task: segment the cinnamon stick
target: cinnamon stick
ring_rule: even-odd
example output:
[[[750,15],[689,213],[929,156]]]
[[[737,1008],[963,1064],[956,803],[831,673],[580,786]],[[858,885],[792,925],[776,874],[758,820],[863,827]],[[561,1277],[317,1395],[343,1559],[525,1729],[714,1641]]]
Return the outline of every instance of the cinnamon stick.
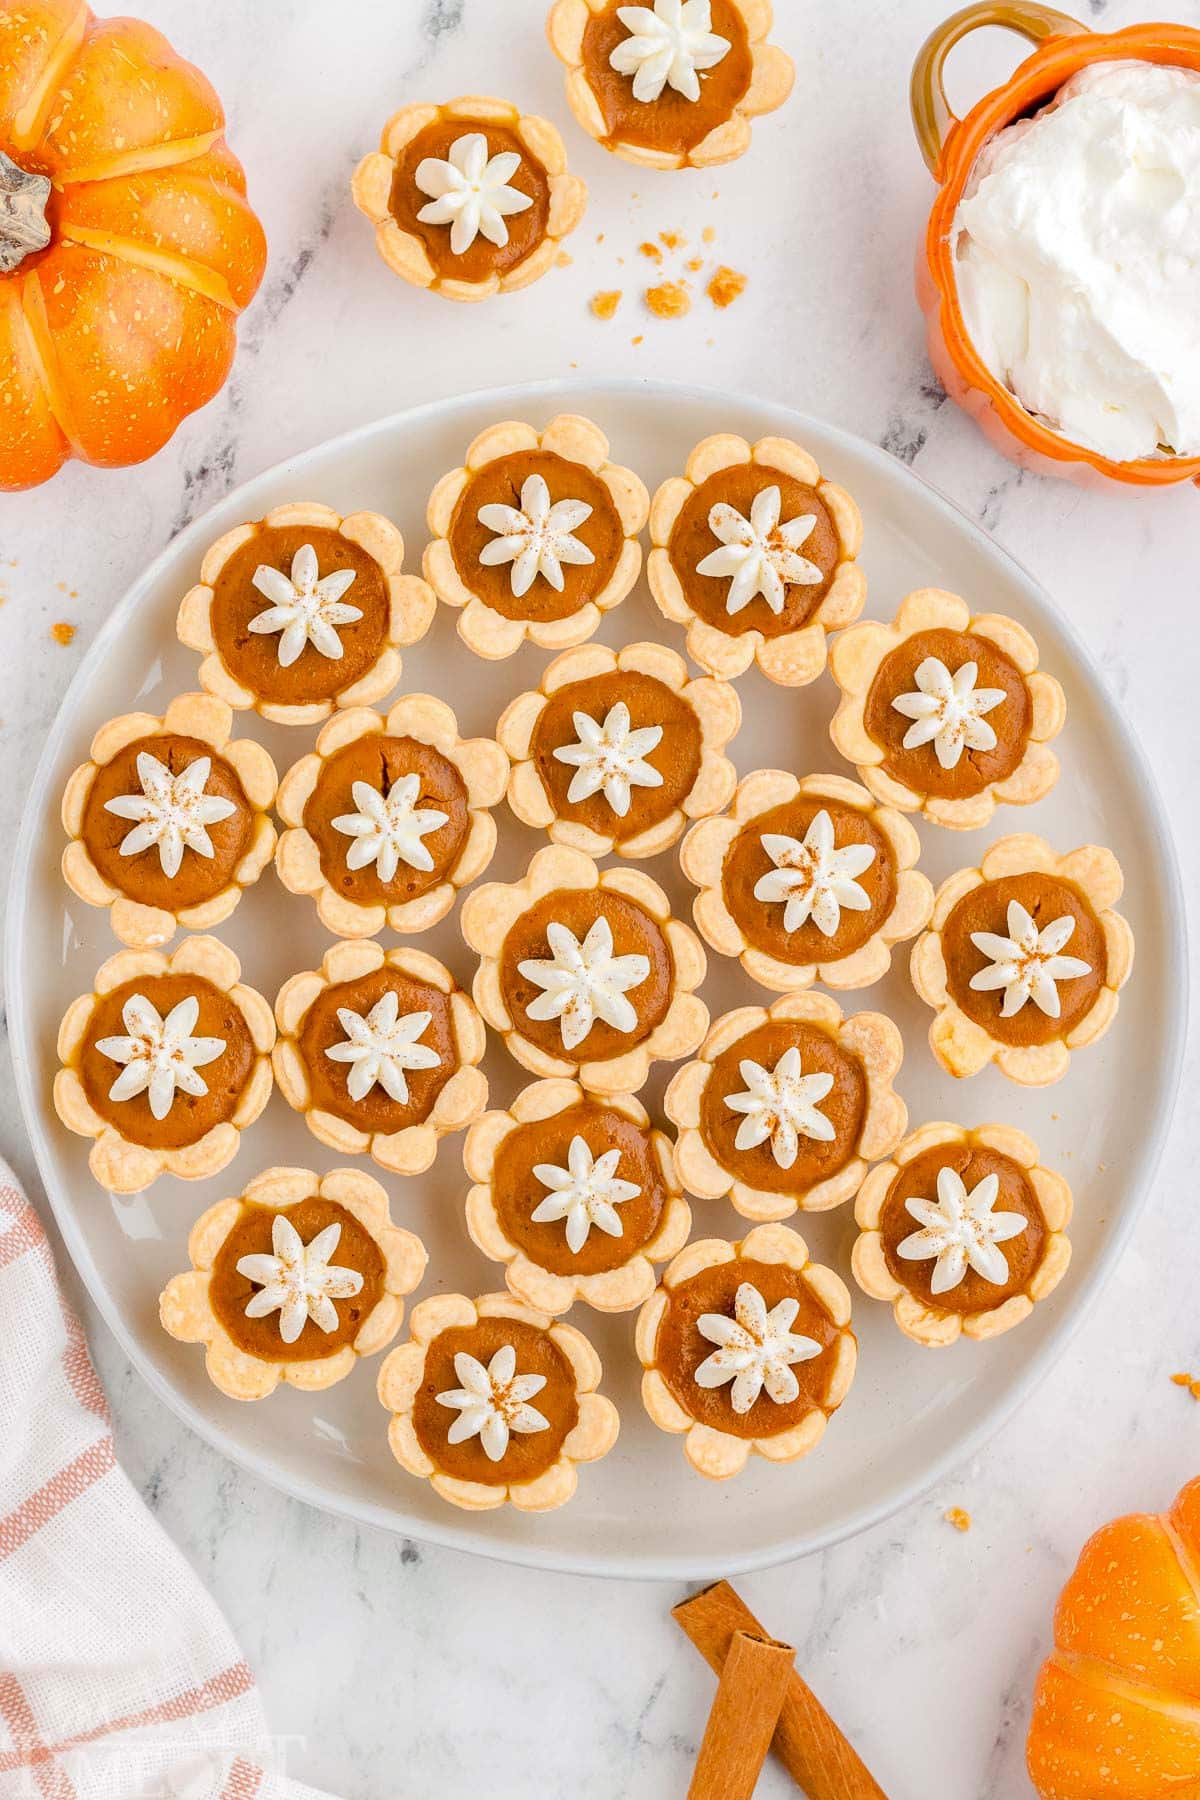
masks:
[[[733,1633],[698,1754],[687,1800],[750,1800],[768,1752],[785,1697],[795,1653],[793,1647],[739,1629]]]
[[[808,1800],[888,1800],[884,1792],[819,1701],[794,1669],[790,1673],[771,1747]],[[721,1675],[737,1633],[767,1636],[759,1622],[731,1586],[723,1580],[673,1608],[673,1616],[711,1667]]]

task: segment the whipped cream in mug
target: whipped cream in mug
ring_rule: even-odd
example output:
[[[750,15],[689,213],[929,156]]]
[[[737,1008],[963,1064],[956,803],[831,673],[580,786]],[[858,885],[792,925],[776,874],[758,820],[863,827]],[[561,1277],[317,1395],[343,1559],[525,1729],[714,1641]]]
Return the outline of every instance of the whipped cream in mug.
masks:
[[[1160,455],[1200,456],[1200,72],[1134,61],[1098,63],[1079,71],[1038,114],[1002,129],[980,152],[954,221],[957,288],[967,330],[983,362],[1033,416],[1062,436],[1118,462]]]

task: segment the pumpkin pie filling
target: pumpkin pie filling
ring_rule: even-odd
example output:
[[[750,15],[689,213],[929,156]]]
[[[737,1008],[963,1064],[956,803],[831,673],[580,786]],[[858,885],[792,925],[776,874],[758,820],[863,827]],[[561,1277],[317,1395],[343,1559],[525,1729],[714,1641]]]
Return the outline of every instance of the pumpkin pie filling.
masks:
[[[833,519],[817,491],[786,473],[754,461],[720,469],[689,493],[671,534],[668,553],[688,605],[703,622],[732,637],[753,629],[770,639],[801,629],[811,621],[831,585],[842,552]],[[819,575],[819,580],[785,583],[782,609],[776,613],[763,595],[757,595],[735,612],[728,611],[731,576],[699,573],[699,565],[720,548],[721,542],[710,523],[710,514],[717,505],[727,505],[748,522],[756,496],[768,488],[777,488],[781,497],[778,516],[781,526],[804,516],[814,520],[798,551]]]
[[[345,899],[362,906],[401,904],[426,893],[443,881],[462,851],[471,826],[467,787],[457,767],[437,749],[411,738],[374,733],[356,740],[323,759],[315,787],[304,808],[302,824],[317,845],[322,873],[332,888]],[[363,782],[386,802],[395,786],[414,774],[420,780],[417,793],[403,800],[401,823],[418,814],[405,836],[411,854],[432,862],[432,868],[417,867],[400,852],[393,874],[386,880],[381,877],[387,851],[357,869],[350,866],[347,856],[364,835],[339,828],[337,822],[362,817],[354,786]],[[420,814],[441,815],[441,823]]]
[[[392,1134],[427,1120],[443,1088],[459,1067],[449,996],[431,984],[416,980],[387,964],[359,979],[324,988],[308,1010],[296,1041],[308,1074],[311,1107],[329,1113],[368,1133]],[[416,1045],[433,1053],[438,1059],[434,1067],[404,1067],[404,1082],[408,1092],[408,1102],[396,1101],[377,1080],[360,1100],[352,1098],[348,1083],[355,1064],[329,1055],[331,1049],[347,1045],[350,1037],[338,1013],[349,1010],[369,1025],[369,1016],[386,994],[395,994],[399,1019],[415,1013],[429,1013],[429,1022],[414,1040]]]
[[[580,1061],[602,1061],[619,1056],[645,1041],[665,1018],[671,1002],[674,973],[673,955],[660,925],[641,905],[617,892],[602,888],[556,890],[544,896],[516,919],[501,948],[499,977],[503,1002],[517,1032],[544,1053],[561,1059],[567,1053],[560,1018],[531,1018],[528,1010],[546,990],[519,966],[529,962],[552,963],[556,957],[546,934],[552,923],[566,927],[580,946],[598,920],[605,919],[611,933],[613,959],[639,955],[648,959],[648,974],[624,991],[637,1016],[634,1028],[625,1032],[597,1016],[575,1047]]]
[[[902,1167],[893,1179],[881,1210],[879,1229],[888,1272],[921,1303],[935,1311],[951,1311],[967,1316],[1002,1306],[1011,1296],[1023,1292],[1042,1260],[1048,1229],[1035,1192],[1024,1170],[1008,1156],[984,1146],[956,1143],[933,1146]],[[968,1196],[991,1175],[997,1177],[998,1194],[989,1212],[1019,1215],[1026,1221],[1024,1228],[996,1245],[1007,1263],[1007,1281],[994,1283],[968,1265],[960,1282],[938,1295],[932,1288],[937,1257],[910,1258],[899,1256],[899,1246],[922,1230],[922,1222],[907,1209],[908,1200],[937,1202],[940,1171],[949,1168],[959,1177]]]
[[[492,1177],[492,1198],[504,1235],[536,1265],[560,1276],[602,1274],[623,1266],[656,1234],[668,1198],[652,1142],[646,1132],[621,1112],[597,1102],[584,1102],[548,1118],[523,1124],[505,1138],[498,1149]],[[616,1207],[622,1229],[618,1237],[593,1227],[578,1252],[569,1249],[563,1220],[535,1222],[532,1215],[553,1190],[536,1174],[536,1167],[549,1165],[566,1172],[574,1137],[581,1137],[594,1158],[617,1149],[616,1179],[636,1186],[638,1191]]]
[[[697,70],[700,97],[693,101],[667,83],[654,101],[641,101],[634,96],[632,78],[611,67],[612,52],[630,41],[632,30],[619,16],[626,0],[611,0],[603,9],[592,14],[583,34],[581,60],[586,79],[605,118],[606,143],[626,143],[661,152],[685,154],[695,148],[713,129],[727,120],[749,89],[752,75],[752,53],[744,17],[730,0],[711,0],[711,31],[727,41],[730,49],[710,68]]]
[[[950,997],[966,1016],[1002,1043],[1020,1046],[1047,1044],[1067,1035],[1088,1013],[1106,979],[1107,955],[1104,928],[1086,897],[1070,883],[1042,872],[1030,872],[987,881],[969,891],[955,905],[941,930],[941,945]],[[1062,918],[1074,921],[1070,933],[1059,947],[1058,955],[1085,963],[1088,971],[1054,980],[1060,1012],[1052,1017],[1031,997],[1006,1018],[1002,1012],[1006,991],[1003,986],[974,987],[976,977],[991,981],[1001,964],[973,939],[979,933],[1010,942],[1010,928],[1021,921],[1009,912],[1014,904],[1028,914],[1039,934]],[[1018,945],[1013,945],[1014,973],[1019,975],[1025,964]]]
[[[202,977],[167,973],[128,981],[97,999],[79,1055],[78,1071],[87,1099],[96,1112],[128,1140],[151,1149],[175,1150],[197,1143],[210,1129],[233,1118],[254,1065],[256,1052],[247,1022],[233,998]],[[102,1041],[115,1048],[114,1040],[138,1041],[125,1012],[127,1003],[139,996],[148,1002],[162,1022],[182,1002],[194,997],[199,1010],[189,1038],[221,1040],[223,1047],[216,1056],[198,1063],[195,1071],[207,1092],[192,1095],[176,1084],[164,1117],[154,1117],[147,1088],[125,1100],[110,1098],[110,1091],[135,1056],[113,1057],[100,1048]]]
[[[263,1361],[278,1363],[320,1360],[330,1357],[352,1343],[384,1293],[385,1262],[376,1240],[345,1207],[321,1196],[311,1196],[279,1212],[274,1208],[243,1200],[241,1214],[229,1232],[215,1258],[209,1280],[209,1299],[214,1315],[238,1349]],[[280,1216],[290,1224],[305,1247],[332,1224],[341,1229],[328,1261],[340,1269],[351,1269],[363,1278],[358,1292],[348,1297],[331,1299],[338,1318],[336,1328],[327,1332],[309,1316],[293,1343],[285,1342],[280,1329],[281,1315],[277,1309],[260,1317],[247,1317],[246,1308],[262,1290],[262,1284],[253,1281],[236,1266],[243,1257],[272,1255],[274,1222]]]
[[[682,1408],[698,1423],[743,1438],[771,1438],[795,1428],[822,1399],[829,1380],[829,1353],[839,1333],[798,1272],[787,1264],[734,1259],[704,1268],[691,1277],[667,1289],[667,1304],[656,1335],[654,1366]],[[700,1331],[700,1319],[709,1313],[734,1318],[735,1295],[744,1282],[758,1290],[768,1312],[783,1300],[794,1299],[799,1307],[789,1331],[817,1342],[821,1353],[790,1364],[799,1391],[791,1401],[776,1403],[764,1389],[744,1413],[734,1410],[729,1383],[709,1388],[696,1381],[696,1370],[714,1353],[716,1343]]]
[[[680,695],[655,678],[633,671],[617,670],[568,684],[552,693],[539,716],[531,738],[531,756],[557,815],[619,842],[644,832],[677,810],[693,788],[701,765],[702,731],[696,711]],[[580,743],[574,714],[584,713],[600,728],[618,703],[627,708],[630,732],[656,728],[662,732],[658,743],[637,759],[661,777],[661,785],[650,785],[635,772],[628,785],[629,810],[621,816],[608,799],[605,786],[589,796],[571,801],[568,790],[583,771],[579,763],[564,761],[555,753]],[[618,770],[629,765],[610,759],[605,766],[603,751],[596,772],[607,766]]]
[[[749,1031],[716,1058],[702,1096],[699,1132],[716,1161],[745,1185],[766,1192],[792,1195],[835,1176],[855,1155],[867,1107],[868,1087],[864,1065],[817,1025],[803,1020],[776,1020]],[[798,1132],[795,1159],[785,1168],[778,1161],[773,1147],[774,1131],[753,1147],[738,1149],[736,1140],[748,1113],[727,1103],[730,1099],[750,1092],[742,1064],[750,1061],[771,1076],[786,1053],[794,1049],[799,1052],[801,1076],[827,1075],[833,1084],[816,1104],[820,1114],[833,1128],[834,1136],[825,1140]]]
[[[865,702],[864,723],[868,734],[885,752],[883,766],[887,773],[917,792],[948,800],[967,799],[1011,775],[1020,764],[1028,744],[1032,725],[1032,701],[1023,674],[1005,651],[985,637],[943,627],[915,633],[886,655],[874,677]],[[980,709],[980,719],[996,741],[991,749],[975,748],[963,742],[951,767],[944,766],[932,740],[905,749],[904,738],[913,731],[915,717],[894,705],[897,698],[921,694],[916,672],[929,658],[938,661],[953,680],[966,663],[977,666],[973,690],[1003,690],[1004,699]]]
[[[386,647],[391,606],[387,579],[370,553],[333,529],[311,525],[261,526],[228,558],[213,584],[211,627],[218,654],[231,676],[265,702],[282,705],[303,705],[332,699],[366,675]],[[341,657],[325,656],[307,639],[296,660],[285,666],[280,661],[282,630],[252,630],[250,625],[277,604],[253,582],[261,565],[292,581],[294,558],[308,545],[316,556],[318,582],[345,570],[355,577],[341,593],[339,606],[359,611],[361,618],[340,621],[333,627],[341,646]]]
[[[722,870],[722,892],[728,910],[753,948],[781,962],[798,966],[837,961],[856,953],[884,923],[896,902],[897,874],[894,850],[869,814],[819,796],[801,795],[748,821],[729,847]],[[755,888],[779,868],[795,867],[801,873],[807,865],[803,843],[820,813],[826,814],[832,824],[835,852],[859,845],[874,852],[870,863],[852,877],[869,902],[863,910],[840,905],[832,935],[820,929],[813,912],[789,932],[785,923],[790,907],[789,900],[756,898]],[[779,850],[783,863],[774,861],[762,839],[774,836],[790,839],[799,847],[794,851]]]
[[[546,622],[567,618],[598,597],[608,585],[622,555],[626,533],[608,487],[586,466],[539,448],[498,457],[472,474],[455,506],[447,538],[455,566],[465,586],[501,616],[511,620]],[[557,589],[543,573],[537,573],[523,595],[514,592],[518,564],[513,560],[488,564],[483,555],[502,542],[506,533],[479,520],[479,510],[495,506],[523,510],[522,494],[532,477],[540,477],[547,488],[551,507],[568,500],[589,507],[588,516],[570,526],[570,536],[588,552],[588,561],[562,561],[557,565],[563,588]]]
[[[533,1481],[553,1466],[578,1418],[577,1384],[569,1362],[545,1329],[505,1316],[481,1316],[474,1325],[451,1327],[434,1338],[427,1348],[422,1382],[413,1402],[413,1427],[420,1446],[442,1474],[462,1481],[501,1485]],[[476,1359],[486,1370],[497,1352],[507,1346],[515,1351],[515,1375],[541,1377],[544,1383],[528,1402],[546,1422],[544,1428],[528,1431],[511,1429],[501,1458],[491,1460],[478,1433],[452,1444],[448,1432],[461,1413],[439,1402],[438,1395],[463,1389],[454,1358],[462,1352]]]
[[[388,202],[391,215],[401,229],[420,241],[437,275],[454,280],[484,282],[494,273],[502,276],[526,259],[547,236],[550,208],[550,186],[547,171],[513,128],[496,122],[457,117],[432,121],[405,146],[397,159]],[[503,217],[508,241],[497,246],[480,232],[460,255],[452,252],[450,224],[422,220],[418,215],[430,205],[431,194],[417,184],[418,165],[430,158],[445,163],[458,140],[475,133],[486,137],[488,159],[515,153],[521,160],[504,185],[529,198],[530,205]]]
[[[253,837],[254,814],[235,769],[205,741],[181,734],[162,733],[135,740],[97,769],[86,800],[80,834],[85,848],[102,878],[123,894],[142,903],[176,913],[204,903],[229,887]],[[146,796],[147,790],[137,767],[141,756],[149,756],[175,779],[203,758],[210,764],[201,797],[225,802],[234,809],[226,817],[204,825],[213,854],[209,857],[186,845],[176,875],[165,873],[159,842],[128,855],[121,848],[136,828],[133,819],[108,810],[108,802]]]

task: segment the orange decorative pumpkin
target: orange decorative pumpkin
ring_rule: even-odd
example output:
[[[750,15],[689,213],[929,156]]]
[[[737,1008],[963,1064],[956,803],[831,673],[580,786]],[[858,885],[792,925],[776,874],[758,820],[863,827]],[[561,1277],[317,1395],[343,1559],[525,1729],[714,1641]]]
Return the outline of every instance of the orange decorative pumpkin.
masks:
[[[1041,1800],[1200,1800],[1200,1482],[1198,1478],[1180,1492],[1168,1514],[1128,1516],[1102,1528],[1088,1542],[1060,1597],[1055,1618],[1055,1649],[1039,1673],[1027,1749],[1028,1769]]]
[[[42,483],[71,456],[109,467],[137,462],[158,451],[186,415],[212,398],[227,377],[235,347],[236,318],[259,286],[265,264],[264,232],[245,199],[244,172],[223,141],[223,111],[208,81],[148,25],[132,19],[97,20],[81,0],[0,0],[0,490]]]

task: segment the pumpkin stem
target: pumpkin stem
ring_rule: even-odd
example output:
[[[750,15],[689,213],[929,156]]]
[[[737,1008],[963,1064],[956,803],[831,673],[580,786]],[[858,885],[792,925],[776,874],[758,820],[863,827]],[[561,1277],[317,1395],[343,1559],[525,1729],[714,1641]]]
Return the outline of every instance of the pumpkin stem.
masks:
[[[44,212],[52,184],[47,176],[25,172],[0,150],[0,275],[13,272],[28,253],[46,248],[51,240],[51,229]]]

